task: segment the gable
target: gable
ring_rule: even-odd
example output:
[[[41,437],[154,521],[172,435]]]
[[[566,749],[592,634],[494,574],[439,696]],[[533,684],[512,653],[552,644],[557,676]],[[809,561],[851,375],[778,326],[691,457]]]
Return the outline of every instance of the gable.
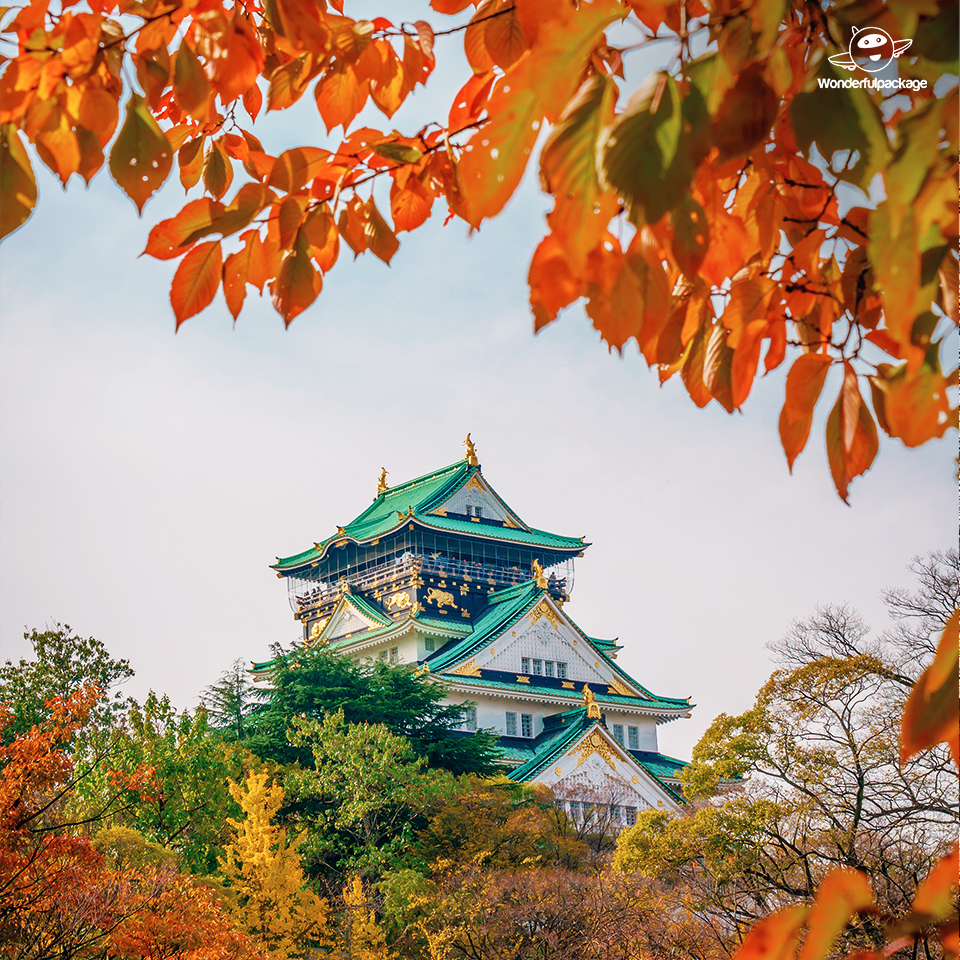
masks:
[[[348,598],[344,598],[331,616],[321,636],[327,641],[333,641],[352,633],[363,632],[381,627],[383,623],[378,622],[374,619],[360,613]]]
[[[514,626],[491,639],[488,645],[474,655],[474,668],[500,671],[517,675],[539,675],[561,677],[556,664],[565,664],[565,678],[580,683],[588,682],[607,685],[611,691],[624,696],[641,696],[624,679],[605,657],[596,650],[589,641],[562,613],[558,613],[547,600],[543,599]]]
[[[679,801],[673,791],[646,770],[626,751],[618,745],[600,724],[595,724],[573,743],[567,745],[560,755],[552,759],[532,780],[550,787],[557,798],[603,805],[632,806],[639,810],[650,808],[679,810]]]
[[[449,514],[475,516],[502,521],[508,526],[520,527],[524,526],[517,516],[510,511],[479,474],[474,474],[467,483],[439,505],[433,512],[442,516]]]

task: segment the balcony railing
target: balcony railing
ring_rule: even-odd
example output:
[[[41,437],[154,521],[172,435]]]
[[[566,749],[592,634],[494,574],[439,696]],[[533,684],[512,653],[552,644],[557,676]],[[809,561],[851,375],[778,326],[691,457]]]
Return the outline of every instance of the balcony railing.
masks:
[[[352,586],[364,590],[383,585],[390,581],[420,573],[487,583],[501,589],[531,580],[532,570],[519,567],[461,560],[443,556],[419,555],[407,553],[357,572],[344,574],[342,579]],[[339,596],[341,584],[328,581],[311,581],[298,578],[288,578],[288,592],[291,609],[298,614],[308,608],[320,605]],[[545,571],[551,593],[563,599],[569,598],[573,585],[573,562],[568,560]]]

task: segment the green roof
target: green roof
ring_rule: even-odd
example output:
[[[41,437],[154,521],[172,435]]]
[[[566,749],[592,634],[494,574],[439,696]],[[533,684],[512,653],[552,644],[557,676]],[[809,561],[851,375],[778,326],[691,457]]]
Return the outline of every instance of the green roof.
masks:
[[[273,568],[281,572],[289,572],[322,558],[331,544],[348,538],[361,544],[396,531],[412,521],[429,529],[497,540],[569,553],[578,552],[587,547],[582,538],[561,536],[524,525],[520,527],[502,526],[496,523],[463,521],[432,513],[481,470],[463,460],[453,464],[393,487],[378,495],[372,504],[357,517],[332,536],[303,552],[284,558],[278,558]]]
[[[545,769],[566,754],[571,746],[578,741],[595,725],[602,725],[599,720],[588,718],[586,709],[581,707],[544,718],[544,730],[532,743],[533,755],[509,773],[511,779],[520,782],[533,780]],[[675,776],[678,770],[687,764],[650,751],[631,751],[623,750],[638,763],[665,792],[679,803],[684,803],[683,795],[660,778],[664,776]]]

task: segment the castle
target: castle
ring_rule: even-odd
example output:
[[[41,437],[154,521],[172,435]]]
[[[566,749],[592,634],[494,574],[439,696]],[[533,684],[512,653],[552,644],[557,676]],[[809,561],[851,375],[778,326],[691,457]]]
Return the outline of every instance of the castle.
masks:
[[[527,525],[485,479],[469,434],[465,458],[457,462],[391,488],[382,470],[374,502],[355,519],[304,552],[278,560],[272,567],[287,581],[291,606],[303,629],[303,644],[322,644],[344,656],[413,665],[444,683],[447,703],[470,703],[459,736],[487,727],[499,734],[503,762],[513,780],[546,784],[582,819],[602,809],[613,824],[630,825],[641,808],[677,809],[682,800],[678,778],[684,763],[658,753],[657,725],[691,713],[690,700],[656,696],[617,665],[618,641],[588,636],[570,617],[565,608],[573,590],[574,562],[589,545],[581,538],[559,536]]]

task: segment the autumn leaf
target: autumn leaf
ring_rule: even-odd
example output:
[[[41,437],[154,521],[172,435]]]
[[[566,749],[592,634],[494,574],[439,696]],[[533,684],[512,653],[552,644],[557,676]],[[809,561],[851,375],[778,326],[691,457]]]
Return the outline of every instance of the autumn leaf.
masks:
[[[856,374],[849,363],[845,361],[843,382],[837,401],[828,418],[826,426],[826,437],[828,460],[836,489],[841,498],[847,503],[848,485],[854,478],[863,474],[870,468],[878,450],[878,438],[875,422],[861,396]]]
[[[882,426],[890,436],[900,438],[907,447],[919,446],[931,439],[942,437],[948,428],[956,426],[957,410],[950,407],[947,393],[948,381],[940,371],[924,362],[912,371],[908,362],[895,367],[888,364],[878,364],[876,374],[870,377],[875,407],[882,408]]]
[[[271,287],[273,306],[283,318],[286,326],[315,301],[322,288],[322,275],[312,262],[307,241],[300,239],[283,258],[278,275]]]
[[[496,88],[489,102],[488,111],[491,121],[469,141],[459,165],[459,176],[471,224],[476,227],[484,219],[499,213],[518,185],[537,139],[542,118],[556,119],[574,92],[584,64],[598,36],[607,25],[624,12],[616,0],[596,0],[542,26],[539,43],[511,67]]]
[[[528,271],[528,282],[530,290],[530,302],[537,332],[555,319],[559,310],[581,297],[583,283],[574,276],[566,259],[563,247],[552,233],[543,239],[536,249]]]
[[[339,251],[339,235],[335,221],[328,205],[323,203],[309,211],[300,227],[301,235],[309,246],[309,252],[319,268],[325,273],[332,269],[337,259]]]
[[[826,354],[810,353],[799,356],[787,374],[786,383],[786,398],[779,419],[779,428],[782,445],[787,458],[790,471],[796,458],[805,446],[811,429],[814,409],[822,391],[832,360]]]
[[[958,733],[960,726],[960,710],[956,693],[958,678],[958,612],[955,608],[945,627],[933,661],[914,685],[904,708],[902,724],[900,761],[902,765],[918,753],[942,743],[949,745],[955,763],[960,764]]]
[[[734,956],[733,960],[792,960],[801,929],[810,908],[802,905],[797,905],[776,912],[761,920],[751,928],[742,945]]]
[[[114,179],[142,213],[143,205],[165,181],[172,167],[172,150],[163,132],[151,114],[143,98],[132,93],[127,103],[124,123],[110,152],[109,169]]]
[[[389,265],[390,261],[399,247],[399,241],[380,213],[372,197],[366,202],[366,215],[364,219],[364,235],[367,248],[383,262]]]
[[[625,111],[601,135],[599,145],[601,182],[606,189],[620,193],[631,207],[631,216],[638,222],[654,223],[679,202],[687,192],[694,170],[689,154],[681,146],[683,122],[679,89],[673,78],[663,73],[652,74],[631,98]]]
[[[176,52],[174,64],[174,85],[178,102],[182,109],[199,121],[205,121],[209,112],[212,87],[195,52],[185,38]]]
[[[176,319],[177,329],[187,319],[197,314],[211,303],[221,282],[222,268],[221,246],[219,241],[208,241],[200,244],[187,253],[176,271],[170,291],[170,300]]]
[[[37,201],[37,189],[32,167],[16,127],[9,123],[4,123],[0,129],[0,239],[7,236],[27,221]]]
[[[391,215],[397,232],[413,230],[420,226],[430,215],[434,197],[422,183],[418,177],[409,177],[402,189],[396,181],[392,184],[390,193]]]
[[[600,75],[594,75],[584,83],[565,109],[544,145],[540,160],[540,175],[542,188],[556,198],[554,208],[547,218],[552,232],[563,246],[573,270],[582,272],[588,252],[596,247],[618,207],[616,196],[601,191],[595,160],[597,139],[601,130],[612,121],[617,91],[614,81]]]
[[[214,224],[222,215],[225,209],[224,205],[206,196],[187,203],[175,217],[162,221],[151,229],[146,246],[143,253],[162,260],[174,258],[184,253],[193,242],[214,229]]]
[[[209,146],[203,171],[203,179],[204,187],[215,199],[219,199],[228,191],[233,179],[233,167],[221,140],[216,140]]]
[[[797,960],[822,960],[829,955],[835,942],[855,914],[876,909],[869,881],[863,872],[838,867],[827,874],[819,884],[815,900],[807,917],[807,932]]]
[[[329,150],[316,147],[298,147],[283,152],[277,157],[266,185],[287,193],[300,191],[306,184],[320,175],[328,165],[327,161],[332,156]]]
[[[338,60],[333,65],[328,72],[318,80],[315,91],[316,103],[328,133],[334,128],[341,125],[346,130],[363,107],[369,94],[369,85],[367,81],[360,81],[351,65]]]

